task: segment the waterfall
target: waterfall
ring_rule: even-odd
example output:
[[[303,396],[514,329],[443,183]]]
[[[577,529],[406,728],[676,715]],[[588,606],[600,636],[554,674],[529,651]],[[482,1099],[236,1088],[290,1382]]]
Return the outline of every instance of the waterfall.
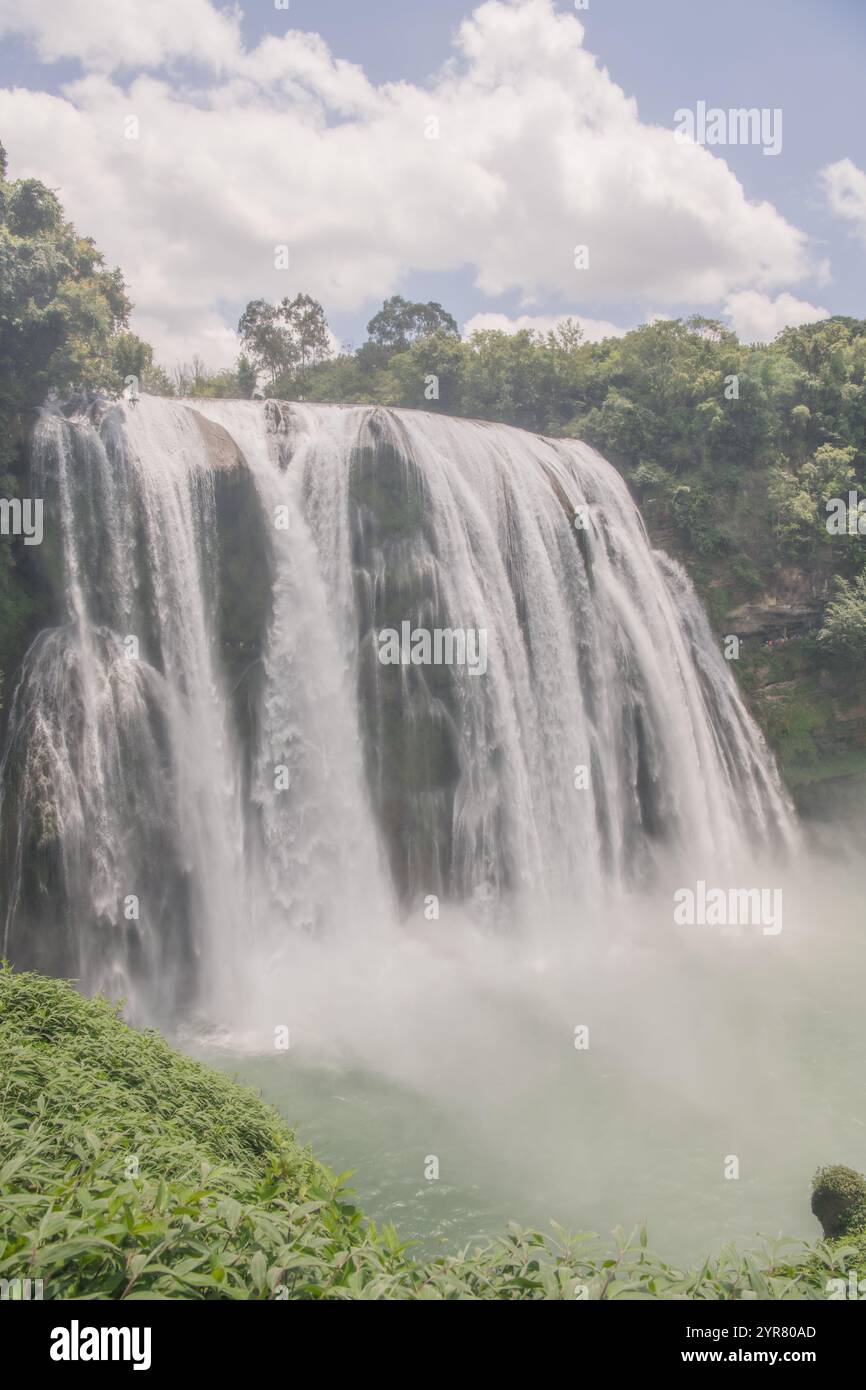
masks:
[[[618,473],[588,446],[487,423],[378,407],[142,398],[137,405],[96,403],[42,414],[32,441],[33,495],[45,497],[44,575],[63,594],[61,621],[31,644],[10,705],[0,779],[3,950],[15,963],[75,975],[88,988],[126,994],[143,1016],[171,1015],[190,1001],[228,1000],[244,963],[275,970],[302,938],[383,933],[421,903],[457,901],[493,930],[517,930],[567,902],[573,931],[580,931],[580,905],[651,883],[666,864],[730,866],[750,850],[791,842],[791,814],[772,762],[683,569],[650,547],[639,513]],[[429,661],[422,634],[455,633],[485,660]],[[401,635],[397,661],[383,660],[385,634]],[[402,639],[420,633],[415,660]]]

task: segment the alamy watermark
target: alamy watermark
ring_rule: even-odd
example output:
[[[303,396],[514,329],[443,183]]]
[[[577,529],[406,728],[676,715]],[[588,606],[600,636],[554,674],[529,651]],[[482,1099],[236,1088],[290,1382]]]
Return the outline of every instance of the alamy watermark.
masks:
[[[850,490],[847,499],[836,497],[829,499],[825,504],[825,509],[828,514],[825,524],[828,534],[833,536],[844,535],[866,535],[866,498],[860,498],[857,490]]]
[[[94,1361],[131,1362],[134,1371],[147,1370],[151,1367],[151,1346],[152,1330],[148,1327],[135,1327],[81,1326],[77,1319],[73,1319],[69,1327],[59,1326],[52,1330],[49,1354],[52,1361]]]
[[[487,667],[487,632],[485,628],[441,629],[413,628],[410,621],[404,619],[399,632],[392,628],[381,629],[376,634],[379,662],[384,665],[448,665],[465,666],[471,675],[485,674]]]
[[[0,1279],[0,1301],[41,1301],[44,1297],[44,1287],[42,1278],[33,1280],[29,1278]]]
[[[832,1278],[827,1281],[826,1288],[826,1294],[830,1301],[866,1299],[866,1278],[859,1278],[857,1271],[849,1270],[847,1280],[843,1278]]]
[[[0,503],[0,535],[7,535],[24,536],[24,545],[40,545],[43,539],[43,499],[1,498]]]
[[[715,107],[708,107],[706,101],[697,101],[695,109],[681,108],[674,113],[674,137],[678,143],[690,143],[707,146],[760,145],[765,156],[776,156],[782,152],[782,110],[778,108],[734,108],[727,110]]]
[[[674,892],[674,920],[677,925],[735,926],[740,925],[761,926],[764,935],[778,935],[782,929],[782,890],[762,888],[708,888],[705,881],[699,879],[695,889],[681,888]]]

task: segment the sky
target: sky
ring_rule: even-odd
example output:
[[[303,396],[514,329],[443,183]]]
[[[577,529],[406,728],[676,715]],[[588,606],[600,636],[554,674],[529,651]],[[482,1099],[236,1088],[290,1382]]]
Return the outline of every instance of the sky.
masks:
[[[235,6],[187,0],[0,0],[0,132],[14,177],[36,176],[56,189],[69,215],[125,273],[134,304],[133,325],[168,368],[197,354],[212,368],[231,364],[239,349],[234,327],[246,301],[309,292],[322,301],[337,343],[360,345],[368,320],[390,294],[442,302],[467,333],[478,327],[549,327],[564,317],[578,318],[590,339],[622,332],[648,319],[701,313],[722,319],[749,341],[770,340],[782,327],[840,313],[866,317],[866,129],[861,92],[866,51],[866,5],[857,0],[483,0],[243,0]],[[744,143],[728,113],[743,107],[763,113],[764,128]],[[701,129],[699,107],[721,113]]]

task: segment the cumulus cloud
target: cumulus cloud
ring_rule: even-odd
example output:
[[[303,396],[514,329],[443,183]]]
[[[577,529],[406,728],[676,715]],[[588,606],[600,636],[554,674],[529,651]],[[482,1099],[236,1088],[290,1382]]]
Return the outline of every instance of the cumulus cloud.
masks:
[[[806,238],[769,203],[752,201],[722,159],[701,146],[677,143],[672,131],[640,122],[636,106],[583,46],[584,29],[574,15],[555,12],[552,0],[487,0],[459,27],[453,60],[424,88],[404,82],[375,86],[358,66],[336,59],[318,36],[289,30],[245,51],[235,18],[202,0],[150,0],[145,13],[135,0],[95,6],[83,0],[0,0],[0,26],[29,35],[44,58],[78,56],[86,74],[56,94],[17,90],[0,92],[0,127],[7,132],[13,172],[32,174],[59,188],[70,215],[124,268],[140,311],[136,323],[166,356],[227,349],[229,325],[248,298],[308,291],[330,311],[356,311],[404,287],[408,272],[455,272],[471,266],[477,286],[489,296],[515,291],[527,313],[541,301],[683,305],[715,303],[744,290],[768,293],[811,273]],[[275,247],[289,246],[290,270],[275,268]],[[574,268],[577,245],[589,247],[589,269]],[[128,139],[130,116],[137,120],[138,139]]]
[[[783,328],[793,327],[827,318],[830,312],[826,309],[798,299],[788,292],[781,293],[775,299],[756,291],[742,291],[730,296],[725,305],[724,312],[731,320],[733,329],[743,342],[771,342]]]
[[[239,42],[239,23],[236,15],[221,12],[207,0],[146,0],[112,0],[106,4],[95,4],[90,0],[7,0],[0,0],[0,34],[17,33],[29,40],[44,63],[66,58],[78,59],[89,68],[111,71],[121,67],[154,67],[174,58],[189,57],[214,68],[236,59]]]
[[[866,241],[866,174],[847,157],[825,167],[821,172],[821,180],[829,205],[835,214],[852,223],[855,234]]]
[[[472,333],[490,330],[513,334],[521,330],[527,330],[545,335],[569,320],[578,323],[583,331],[585,342],[599,342],[607,338],[624,336],[628,330],[607,321],[594,319],[577,314],[551,315],[521,315],[512,318],[502,313],[484,312],[475,315],[466,322],[463,331],[465,337],[470,337]]]

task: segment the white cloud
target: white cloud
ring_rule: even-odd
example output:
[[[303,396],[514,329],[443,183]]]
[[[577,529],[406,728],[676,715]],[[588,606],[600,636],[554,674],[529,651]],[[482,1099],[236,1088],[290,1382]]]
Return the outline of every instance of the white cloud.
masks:
[[[43,56],[77,55],[89,71],[59,96],[20,90],[0,92],[0,127],[8,132],[13,174],[30,173],[59,189],[69,215],[122,266],[158,352],[170,359],[223,346],[229,321],[249,298],[308,291],[330,311],[355,311],[401,289],[409,271],[450,273],[471,266],[484,293],[517,292],[527,312],[543,298],[582,303],[712,304],[743,290],[771,292],[811,273],[805,237],[768,203],[750,201],[724,161],[700,146],[677,144],[672,131],[641,123],[637,109],[583,45],[583,27],[572,14],[555,13],[551,0],[486,0],[458,30],[456,57],[425,89],[405,82],[375,87],[358,66],[335,59],[320,37],[289,31],[244,52],[234,19],[219,14],[207,1],[113,0],[109,7],[80,0],[0,0],[1,24],[31,35]],[[214,69],[194,89],[155,65],[181,56]],[[274,269],[274,247],[290,246],[291,270]],[[574,269],[574,247],[589,245],[590,269]],[[124,139],[124,121],[136,115],[141,138]],[[424,138],[430,116],[439,121],[439,139]],[[112,69],[136,69],[128,85]]]
[[[131,0],[110,0],[102,5],[91,0],[0,0],[0,33],[19,33],[31,41],[42,61],[51,62],[64,58],[76,58],[88,67],[109,72],[122,67],[150,68],[177,57],[187,57],[217,69],[237,57],[239,38],[238,17],[220,11],[207,0]]]
[[[780,294],[774,299],[767,295],[754,291],[741,291],[729,297],[722,312],[732,320],[732,327],[743,342],[771,342],[783,328],[794,327],[829,317],[829,310],[798,299],[786,292]]]
[[[855,234],[866,241],[866,174],[847,157],[825,167],[821,172],[821,180],[831,209],[838,216],[853,223]]]
[[[607,321],[593,319],[577,314],[551,315],[521,315],[513,318],[501,313],[477,313],[465,323],[463,331],[464,337],[469,338],[472,333],[491,330],[512,334],[524,329],[546,335],[558,326],[570,319],[578,323],[583,331],[585,342],[599,342],[606,338],[624,336],[628,330]]]

